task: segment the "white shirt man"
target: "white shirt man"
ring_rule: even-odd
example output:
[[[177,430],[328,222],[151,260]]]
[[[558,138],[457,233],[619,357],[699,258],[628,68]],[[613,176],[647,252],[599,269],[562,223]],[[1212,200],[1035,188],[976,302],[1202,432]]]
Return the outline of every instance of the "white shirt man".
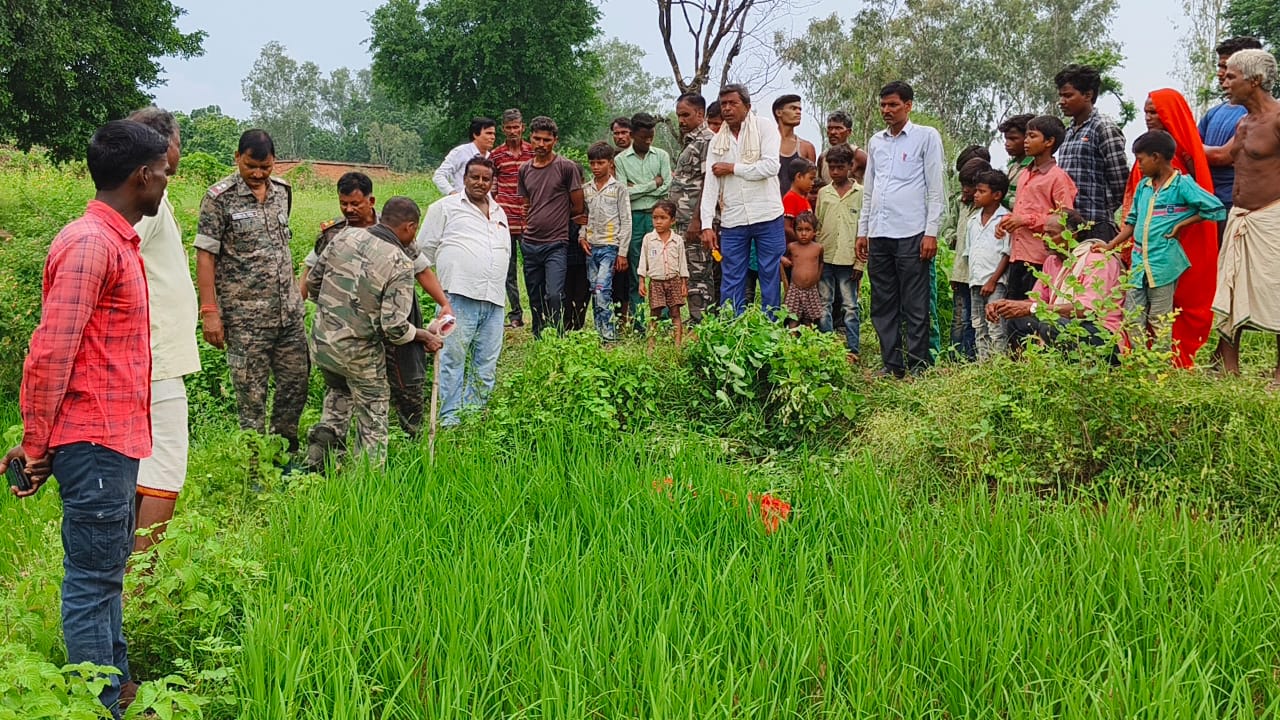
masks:
[[[786,247],[783,213],[778,177],[781,137],[774,122],[761,118],[750,110],[750,96],[741,85],[730,85],[721,90],[719,100],[724,124],[709,144],[700,213],[705,243],[723,249],[721,297],[732,304],[736,313],[744,309],[747,271],[751,246],[756,245],[761,303],[768,312],[781,306],[780,261]],[[712,228],[718,204],[721,209],[719,239]]]
[[[456,147],[450,151],[433,175],[433,180],[440,192],[445,195],[463,192],[465,168],[469,160],[477,156],[487,159],[496,141],[496,122],[488,118],[474,118],[471,123],[470,131],[472,140]]]
[[[487,160],[471,160],[465,170],[462,192],[442,198],[429,207],[416,242],[438,278],[456,317],[454,329],[446,338],[439,368],[442,426],[460,423],[459,413],[466,407],[482,408],[496,381],[496,368],[502,345],[507,273],[511,250],[510,228],[505,211],[491,196],[495,166]]]
[[[864,180],[864,207],[859,219],[858,257],[868,262],[868,273],[871,283],[871,317],[880,342],[884,371],[900,378],[909,370],[918,373],[933,363],[930,335],[933,263],[937,247],[937,235],[944,204],[942,137],[935,129],[914,124],[909,119],[913,101],[913,89],[906,83],[894,82],[882,87],[880,105],[887,129],[872,136],[867,149],[868,163]]]

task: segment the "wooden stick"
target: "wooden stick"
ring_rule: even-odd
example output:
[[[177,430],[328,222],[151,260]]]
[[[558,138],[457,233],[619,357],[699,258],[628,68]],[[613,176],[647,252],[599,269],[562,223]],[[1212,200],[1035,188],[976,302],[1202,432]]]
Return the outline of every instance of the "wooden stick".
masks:
[[[440,358],[443,348],[434,353],[432,387],[430,406],[429,435],[429,454],[430,462],[434,465],[434,451],[438,420],[438,398],[439,390]]]

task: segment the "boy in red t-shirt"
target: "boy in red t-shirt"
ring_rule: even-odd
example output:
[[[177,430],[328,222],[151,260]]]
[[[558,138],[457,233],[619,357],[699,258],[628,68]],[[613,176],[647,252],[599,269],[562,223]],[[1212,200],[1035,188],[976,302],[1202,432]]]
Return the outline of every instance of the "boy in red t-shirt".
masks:
[[[793,181],[791,187],[783,197],[784,221],[786,239],[788,243],[795,242],[797,238],[795,230],[795,218],[804,212],[812,212],[812,207],[808,199],[808,194],[812,191],[817,175],[817,167],[810,161],[804,158],[796,158],[790,162],[790,168],[793,173]]]

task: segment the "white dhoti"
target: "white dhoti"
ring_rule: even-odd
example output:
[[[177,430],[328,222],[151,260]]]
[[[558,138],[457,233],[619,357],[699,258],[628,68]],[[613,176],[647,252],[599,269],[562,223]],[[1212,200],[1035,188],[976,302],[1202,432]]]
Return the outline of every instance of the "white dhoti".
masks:
[[[1218,262],[1217,288],[1213,303],[1216,329],[1232,338],[1242,329],[1253,329],[1280,334],[1280,200],[1257,210],[1232,209],[1228,218]]]

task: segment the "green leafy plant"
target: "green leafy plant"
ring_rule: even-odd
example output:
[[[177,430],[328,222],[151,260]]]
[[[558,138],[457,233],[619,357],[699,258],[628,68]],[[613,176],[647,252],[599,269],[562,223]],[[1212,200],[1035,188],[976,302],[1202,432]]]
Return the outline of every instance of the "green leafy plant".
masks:
[[[192,694],[192,685],[179,675],[170,675],[158,680],[145,682],[140,685],[135,699],[125,714],[125,720],[136,720],[142,718],[156,718],[160,720],[201,720],[204,716],[203,708],[210,702],[208,698]]]
[[[9,644],[0,643],[0,720],[92,720],[111,717],[97,696],[108,683],[107,676],[120,674],[115,668],[101,668],[89,663],[59,667],[27,649]]]
[[[599,433],[642,428],[669,415],[668,410],[679,410],[679,391],[687,386],[687,373],[670,353],[651,358],[637,344],[603,348],[596,333],[583,331],[557,337],[549,333],[524,354],[524,361],[500,379],[489,413],[496,428],[521,435],[564,422]]]
[[[748,420],[737,427],[773,444],[786,444],[820,429],[830,429],[837,418],[844,419],[846,428],[855,417],[863,395],[853,389],[853,375],[838,337],[803,327],[791,332],[756,308],[751,308],[736,318],[728,308],[709,316],[698,326],[697,338],[688,351],[688,361],[706,403],[698,405],[704,419],[714,423],[712,416],[747,416]]]
[[[211,185],[234,172],[234,168],[228,165],[206,152],[195,152],[182,155],[179,166],[180,176],[185,179],[206,186]]]

